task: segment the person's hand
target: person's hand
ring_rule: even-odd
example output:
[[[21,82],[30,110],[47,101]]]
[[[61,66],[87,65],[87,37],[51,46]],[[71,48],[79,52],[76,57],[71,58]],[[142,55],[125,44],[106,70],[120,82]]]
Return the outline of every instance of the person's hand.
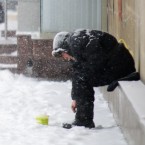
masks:
[[[76,102],[77,101],[73,100],[71,106],[73,112],[75,113],[77,108]]]
[[[70,60],[74,60],[76,59],[65,52],[62,52],[62,56],[65,60],[70,61]]]

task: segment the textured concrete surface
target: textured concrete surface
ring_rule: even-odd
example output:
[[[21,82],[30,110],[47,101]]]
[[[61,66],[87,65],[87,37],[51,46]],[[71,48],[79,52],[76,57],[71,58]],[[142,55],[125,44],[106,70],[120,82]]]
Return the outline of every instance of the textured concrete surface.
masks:
[[[144,106],[145,98],[145,85],[140,81],[133,81],[131,82],[119,82],[120,86],[112,92],[111,93],[106,91],[106,87],[104,87],[100,88],[109,104],[109,106],[111,110],[114,114],[114,116],[117,122],[120,126],[129,144],[130,145],[145,145],[145,137],[144,139],[145,133],[145,104]]]

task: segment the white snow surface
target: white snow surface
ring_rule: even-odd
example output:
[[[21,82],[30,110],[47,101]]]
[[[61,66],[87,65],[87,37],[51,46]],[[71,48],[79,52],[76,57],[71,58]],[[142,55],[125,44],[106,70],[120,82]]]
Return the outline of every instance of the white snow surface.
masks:
[[[17,68],[17,64],[6,64],[0,63],[0,68]]]
[[[74,127],[71,129],[65,129],[60,126],[64,122],[69,122],[73,121],[74,117],[74,113],[70,109],[71,100],[70,96],[71,88],[71,81],[63,82],[56,82],[31,78],[28,78],[22,75],[11,74],[8,70],[4,70],[0,72],[0,145],[89,145],[127,145],[122,133],[121,133],[120,129],[116,124],[111,113],[108,108],[107,102],[104,100],[102,95],[99,91],[99,89],[95,88],[95,102],[94,115],[95,113],[94,121],[96,125],[101,125],[105,128],[101,129],[87,129],[83,127]],[[35,117],[44,114],[49,115],[49,126],[38,124],[36,123]]]

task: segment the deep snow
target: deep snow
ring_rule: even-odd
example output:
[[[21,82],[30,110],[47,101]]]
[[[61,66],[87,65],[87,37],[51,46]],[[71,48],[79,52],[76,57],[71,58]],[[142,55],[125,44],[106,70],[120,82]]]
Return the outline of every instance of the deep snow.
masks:
[[[61,124],[64,122],[71,122],[74,118],[74,114],[70,108],[71,100],[70,96],[71,86],[71,81],[63,82],[53,82],[45,80],[41,80],[24,77],[23,75],[15,75],[6,70],[2,70],[4,71],[0,71],[0,145],[89,145],[127,145],[127,144],[119,128],[116,124],[113,118],[111,113],[108,108],[107,102],[104,100],[102,95],[96,87],[95,90],[95,110],[94,108],[95,116],[94,121],[96,126],[101,124],[104,128],[99,130],[95,129],[87,129],[83,127],[75,127],[69,130],[61,128]],[[48,114],[50,119],[48,126],[37,124],[35,117],[42,114]]]

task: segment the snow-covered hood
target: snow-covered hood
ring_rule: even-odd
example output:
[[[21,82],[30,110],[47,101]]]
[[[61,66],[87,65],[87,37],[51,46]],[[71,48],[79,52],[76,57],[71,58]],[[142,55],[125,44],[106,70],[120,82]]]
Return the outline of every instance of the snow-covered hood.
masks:
[[[69,50],[69,46],[67,40],[68,37],[69,39],[70,33],[68,32],[59,32],[59,34],[58,32],[54,38],[53,43],[53,48],[52,55],[56,57],[60,57],[62,52],[68,52]]]

